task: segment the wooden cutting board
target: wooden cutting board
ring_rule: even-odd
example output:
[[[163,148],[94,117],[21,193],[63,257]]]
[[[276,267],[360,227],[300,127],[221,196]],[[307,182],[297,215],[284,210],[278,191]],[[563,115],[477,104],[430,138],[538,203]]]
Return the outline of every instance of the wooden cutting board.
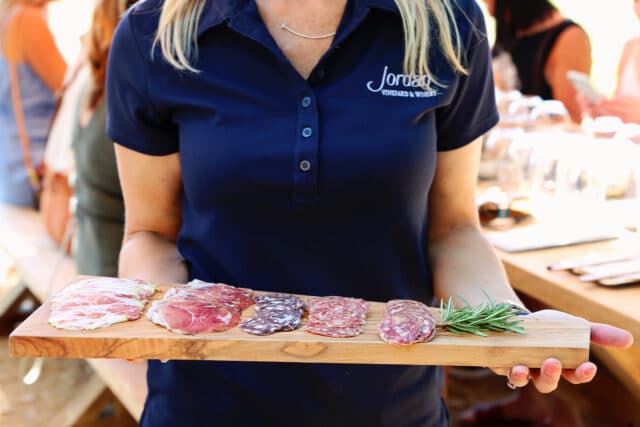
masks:
[[[371,302],[364,334],[350,338],[329,338],[306,332],[304,322],[301,329],[289,332],[281,332],[266,336],[255,336],[242,332],[238,327],[222,332],[191,336],[174,333],[154,324],[146,319],[146,308],[141,319],[91,331],[70,331],[58,329],[49,325],[50,303],[49,299],[10,335],[10,355],[20,357],[166,359],[283,362],[428,365],[509,367],[517,365],[539,367],[545,358],[554,357],[560,360],[565,368],[574,368],[589,358],[589,326],[584,322],[573,320],[549,320],[526,318],[522,324],[528,334],[497,333],[484,337],[469,335],[459,336],[451,333],[438,331],[436,337],[430,342],[404,346],[388,344],[379,339],[378,326],[384,314],[384,303]],[[159,299],[169,286],[161,286],[151,300]],[[252,307],[243,312],[243,318],[251,317]],[[439,319],[439,309],[433,309],[434,318]]]

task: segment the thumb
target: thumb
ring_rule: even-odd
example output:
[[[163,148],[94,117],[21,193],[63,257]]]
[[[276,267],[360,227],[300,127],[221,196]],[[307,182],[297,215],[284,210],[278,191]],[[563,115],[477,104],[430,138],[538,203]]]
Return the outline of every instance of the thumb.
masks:
[[[591,323],[591,341],[593,344],[624,349],[630,347],[633,343],[634,338],[628,331],[607,324],[595,323]]]

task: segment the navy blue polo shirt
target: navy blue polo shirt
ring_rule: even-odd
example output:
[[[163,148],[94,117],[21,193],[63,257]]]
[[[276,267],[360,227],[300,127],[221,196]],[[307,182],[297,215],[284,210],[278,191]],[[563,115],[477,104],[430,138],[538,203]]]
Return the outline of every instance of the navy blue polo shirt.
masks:
[[[199,25],[197,73],[176,71],[163,60],[159,49],[151,53],[162,1],[148,0],[135,6],[118,25],[111,52],[107,81],[108,135],[117,143],[139,152],[158,156],[179,152],[183,182],[183,222],[176,242],[193,278],[238,285],[255,289],[315,295],[345,295],[379,301],[405,297],[431,303],[433,293],[427,257],[428,197],[439,151],[457,149],[484,133],[497,122],[489,52],[482,15],[474,0],[459,0],[455,10],[470,75],[453,72],[434,42],[429,64],[446,88],[422,89],[423,77],[403,74],[403,33],[400,15],[392,0],[349,0],[334,41],[306,81],[300,76],[278,48],[260,18],[254,0],[208,1]],[[442,376],[440,368],[407,366],[150,361],[148,375],[149,393],[141,423],[145,426],[389,426],[436,427],[447,425],[447,412],[441,400]]]

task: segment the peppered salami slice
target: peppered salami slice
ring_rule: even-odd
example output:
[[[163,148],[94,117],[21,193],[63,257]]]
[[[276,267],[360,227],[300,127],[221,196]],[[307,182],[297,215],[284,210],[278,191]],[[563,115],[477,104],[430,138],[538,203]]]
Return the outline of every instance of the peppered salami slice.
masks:
[[[307,331],[315,334],[332,337],[350,337],[359,335],[363,332],[366,321],[366,317],[368,309],[368,303],[362,299],[333,296],[312,299],[309,304],[309,319],[306,327]]]
[[[435,336],[436,323],[427,306],[420,302],[411,300],[390,300],[385,307],[385,314],[379,328],[381,338],[386,342],[396,344],[405,345],[428,341]]]
[[[298,309],[305,309],[306,305],[304,301],[300,298],[290,294],[280,293],[272,293],[266,294],[257,295],[253,298],[257,308],[264,307],[280,305]]]
[[[299,328],[301,324],[301,319],[306,305],[303,300],[290,294],[274,293],[255,296],[254,300],[256,304],[253,317],[244,321],[240,324],[240,329],[248,333],[256,335],[266,335],[274,333],[278,331],[289,331]]]

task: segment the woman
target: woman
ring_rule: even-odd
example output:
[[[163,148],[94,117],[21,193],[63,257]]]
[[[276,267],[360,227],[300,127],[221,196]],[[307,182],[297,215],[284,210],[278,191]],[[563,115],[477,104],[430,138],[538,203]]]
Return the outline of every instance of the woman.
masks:
[[[481,135],[497,122],[489,52],[480,11],[474,1],[308,0],[204,1],[148,0],[135,6],[119,25],[111,52],[107,79],[108,133],[114,141],[126,208],[125,236],[120,258],[120,275],[176,284],[196,278],[245,286],[255,289],[315,295],[345,295],[380,301],[404,297],[430,302],[433,297],[461,296],[471,303],[485,302],[484,290],[497,301],[517,300],[495,255],[479,229],[474,194]],[[310,364],[149,361],[149,391],[141,426],[253,425],[306,426],[446,426],[449,420],[442,399],[442,370],[436,367]],[[561,365],[550,358],[533,380],[542,391],[551,391],[560,379]],[[565,374],[574,382],[591,381],[596,366],[588,362]],[[605,341],[628,346],[630,338],[625,332],[604,327]],[[528,381],[529,369],[514,366],[508,380],[519,387]]]
[[[99,0],[96,4],[88,40],[88,50],[87,54],[91,75],[78,109],[73,141],[76,171],[75,195],[77,199],[76,219],[77,223],[76,243],[74,250],[79,274],[110,276],[116,276],[118,269],[117,261],[123,237],[124,221],[124,204],[117,169],[113,144],[105,133],[106,122],[105,89],[105,81],[108,55],[116,25],[128,6],[128,0]]]
[[[23,206],[34,206],[38,182],[37,170],[42,162],[49,124],[54,108],[54,93],[61,87],[66,69],[66,64],[55,43],[45,18],[45,7],[48,1],[38,0],[0,0],[0,203],[5,203]]]
[[[614,95],[610,98],[602,100],[591,107],[584,99],[582,102],[588,112],[594,117],[607,115],[620,117],[624,122],[631,123],[640,123],[640,36],[628,41],[624,47],[618,67],[617,83]],[[640,18],[640,0],[633,0],[635,14]]]
[[[485,0],[489,13],[496,19],[496,39],[494,53],[503,52],[509,53],[517,71],[521,85],[520,90],[526,95],[537,95],[545,99],[554,99],[562,101],[566,107],[573,121],[577,123],[581,122],[581,111],[576,99],[576,92],[566,75],[569,70],[581,71],[589,75],[591,67],[591,48],[588,36],[582,28],[566,18],[547,0]]]

